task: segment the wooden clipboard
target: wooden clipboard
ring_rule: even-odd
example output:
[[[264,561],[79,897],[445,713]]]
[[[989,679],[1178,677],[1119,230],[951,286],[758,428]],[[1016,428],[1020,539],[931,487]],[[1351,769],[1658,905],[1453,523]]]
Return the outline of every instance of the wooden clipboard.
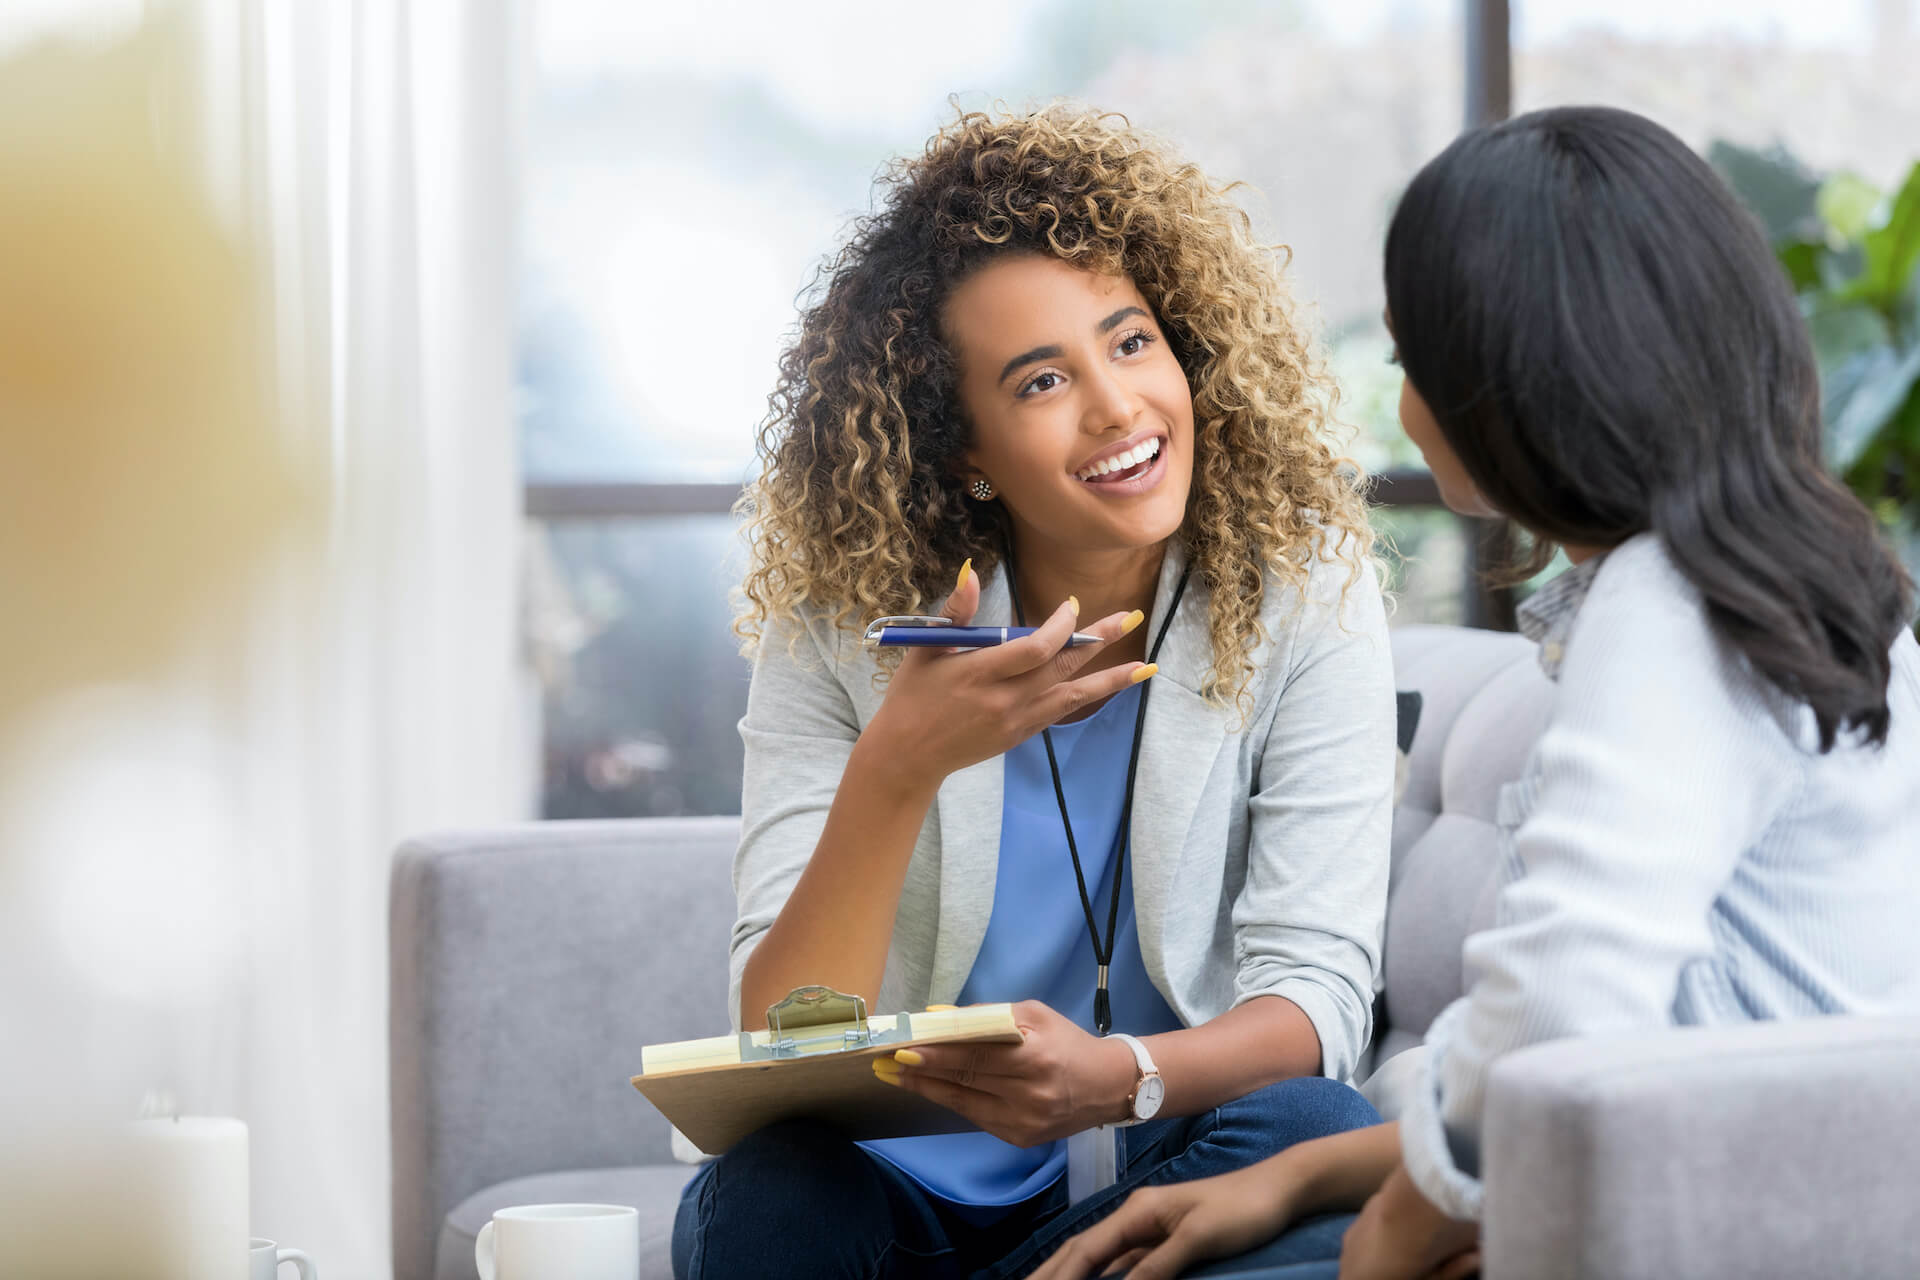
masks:
[[[747,1135],[778,1121],[803,1117],[824,1121],[858,1140],[968,1131],[976,1128],[961,1115],[875,1077],[870,1061],[904,1047],[958,1043],[1019,1043],[1022,1038],[1009,1003],[907,1014],[866,1016],[863,1000],[821,987],[800,988],[768,1011],[768,1030],[645,1047],[641,1073],[631,1077],[631,1084],[701,1151],[718,1156]]]

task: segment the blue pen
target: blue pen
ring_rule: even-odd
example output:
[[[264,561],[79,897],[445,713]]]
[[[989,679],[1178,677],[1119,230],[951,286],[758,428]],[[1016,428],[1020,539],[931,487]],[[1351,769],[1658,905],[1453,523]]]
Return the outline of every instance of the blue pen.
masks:
[[[895,615],[880,618],[869,624],[863,633],[862,644],[868,647],[900,647],[921,646],[951,648],[980,648],[994,646],[1033,634],[1037,627],[997,627],[955,626],[951,619],[935,615]],[[1100,642],[1100,637],[1085,633],[1074,632],[1068,639],[1067,648]]]

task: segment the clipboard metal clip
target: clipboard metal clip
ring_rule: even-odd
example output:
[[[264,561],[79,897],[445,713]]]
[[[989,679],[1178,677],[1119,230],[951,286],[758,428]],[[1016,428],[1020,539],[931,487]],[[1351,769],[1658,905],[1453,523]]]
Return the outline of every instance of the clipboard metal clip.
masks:
[[[747,1056],[778,1059],[856,1050],[908,1038],[908,1028],[902,1025],[889,1032],[877,1032],[870,1027],[863,998],[816,985],[797,988],[766,1011],[767,1040],[764,1046],[752,1044],[749,1035],[742,1034],[743,1061]]]

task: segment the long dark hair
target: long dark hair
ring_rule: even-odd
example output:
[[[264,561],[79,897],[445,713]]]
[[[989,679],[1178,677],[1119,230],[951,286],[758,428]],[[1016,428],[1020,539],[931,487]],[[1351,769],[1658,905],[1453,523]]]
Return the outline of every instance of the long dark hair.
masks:
[[[1909,617],[1912,585],[1860,502],[1822,467],[1818,377],[1809,337],[1788,284],[1756,224],[1703,161],[1663,127],[1621,110],[1577,106],[1539,111],[1464,134],[1419,172],[1399,204],[1387,239],[1385,281],[1390,317],[1403,368],[1484,497],[1541,539],[1604,547],[1651,529],[1704,600],[1710,625],[1761,677],[1814,710],[1824,752],[1844,727],[1878,744],[1888,733],[1889,648]]]

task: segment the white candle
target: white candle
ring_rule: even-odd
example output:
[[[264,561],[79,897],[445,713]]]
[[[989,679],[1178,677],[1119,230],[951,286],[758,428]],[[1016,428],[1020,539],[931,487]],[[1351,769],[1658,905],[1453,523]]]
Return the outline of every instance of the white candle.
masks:
[[[142,1280],[246,1280],[249,1270],[249,1212],[247,1128],[237,1118],[165,1117],[137,1121],[131,1128],[128,1167],[128,1235]]]

